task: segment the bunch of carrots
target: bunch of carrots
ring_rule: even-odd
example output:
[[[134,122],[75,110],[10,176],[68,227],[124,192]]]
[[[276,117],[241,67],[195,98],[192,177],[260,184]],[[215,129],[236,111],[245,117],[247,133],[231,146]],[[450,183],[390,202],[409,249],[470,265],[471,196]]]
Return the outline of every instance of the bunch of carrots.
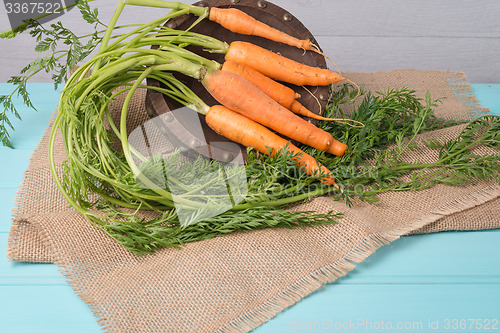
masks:
[[[307,66],[247,42],[237,41],[228,44],[215,38],[187,30],[176,30],[163,26],[166,20],[189,13],[199,17],[196,23],[204,19],[211,19],[234,33],[249,34],[267,38],[309,51],[320,52],[309,40],[299,40],[276,30],[235,9],[208,8],[160,0],[121,0],[102,38],[97,54],[74,71],[63,89],[49,144],[49,159],[55,182],[71,206],[105,229],[109,224],[103,217],[90,211],[94,204],[90,198],[96,194],[114,206],[137,210],[170,211],[179,203],[194,210],[201,207],[190,195],[174,194],[156,185],[141,170],[135,161],[146,159],[128,143],[127,114],[134,92],[141,88],[156,90],[205,116],[207,124],[218,133],[233,141],[271,156],[278,156],[283,150],[291,153],[293,161],[307,174],[327,185],[323,193],[339,188],[331,171],[293,144],[293,140],[336,156],[342,156],[348,147],[307,120],[302,116],[323,120],[336,120],[324,118],[309,111],[296,100],[301,97],[283,83],[314,86],[332,84],[346,79],[331,70]],[[170,13],[153,21],[135,26],[130,32],[113,35],[119,15],[126,4],[150,6],[171,9]],[[175,72],[197,79],[219,104],[210,106],[174,76]],[[67,155],[62,178],[54,157],[54,147],[58,131],[62,135]],[[108,105],[117,95],[126,93],[118,125],[113,122]],[[225,54],[225,62],[221,64],[187,50],[188,45],[202,47],[205,51]],[[232,211],[238,211],[256,206],[283,205],[279,199],[276,203],[260,202],[233,205]],[[110,125],[110,129],[119,140],[122,149],[117,153],[104,120]],[[163,84],[158,87],[143,85],[146,78],[154,79]],[[286,203],[304,200],[304,195],[286,199]],[[137,181],[147,186],[147,191],[137,186]]]
[[[206,116],[206,123],[218,133],[233,141],[255,149],[262,153],[274,155],[286,147],[297,155],[296,162],[311,175],[321,174],[321,182],[338,187],[331,171],[321,165],[312,157],[291,143],[288,138],[337,156],[342,156],[348,147],[300,116],[323,120],[335,120],[322,117],[308,110],[296,100],[300,96],[290,88],[277,81],[281,81],[295,85],[326,86],[346,79],[338,74],[327,69],[308,66],[284,57],[249,42],[235,41],[225,51],[225,61],[220,69],[202,69],[194,75],[221,105],[216,105],[203,112]],[[308,40],[301,40],[277,30],[234,8],[206,8],[188,7],[190,12],[201,17],[207,16],[209,20],[216,22],[233,33],[258,36],[309,51],[320,52],[318,48]],[[156,0],[149,5],[172,8],[172,3]],[[139,5],[143,3],[136,0],[125,0],[125,3]],[[276,133],[284,135],[287,139],[283,138]]]
[[[96,31],[90,46],[100,46],[97,54],[76,69],[66,82],[59,101],[58,111],[49,137],[49,163],[55,183],[69,204],[98,228],[129,249],[139,254],[150,253],[159,248],[205,239],[235,231],[280,226],[310,226],[336,223],[340,215],[333,211],[324,214],[286,210],[281,207],[340,189],[333,173],[311,156],[292,144],[292,140],[314,148],[305,147],[306,151],[320,150],[316,156],[331,168],[336,167],[324,156],[343,156],[349,147],[302,117],[345,122],[354,120],[324,118],[309,111],[298,102],[300,95],[282,83],[300,86],[327,86],[341,81],[352,82],[331,70],[307,66],[247,42],[237,41],[228,44],[213,37],[195,33],[190,28],[180,31],[163,26],[165,22],[180,15],[192,14],[197,18],[191,27],[206,19],[211,20],[234,33],[259,36],[309,52],[322,52],[308,40],[300,40],[276,30],[235,9],[201,7],[161,0],[119,0],[115,13],[104,31]],[[127,115],[134,93],[139,89],[152,89],[205,116],[207,124],[219,134],[268,156],[249,155],[243,177],[250,181],[248,195],[241,191],[232,191],[230,180],[235,180],[241,168],[223,169],[216,177],[212,171],[220,163],[200,158],[184,166],[178,159],[164,158],[164,150],[158,153],[150,149],[151,157],[144,156],[128,142]],[[144,24],[116,26],[125,4],[170,9],[169,14]],[[412,106],[410,111],[418,121],[406,126],[401,135],[420,133],[427,124],[423,122],[432,111],[433,104],[429,101],[425,107]],[[176,77],[176,72],[198,80],[218,104],[210,106]],[[413,166],[403,165],[396,172],[392,164],[382,168],[390,173],[390,181],[365,196],[393,189],[395,176],[406,175]],[[226,57],[221,64],[191,51],[185,46],[195,46],[208,52],[222,54]],[[110,103],[121,94],[125,95],[118,124],[111,113]],[[385,104],[370,103],[366,109],[388,109],[401,104],[398,93]],[[364,135],[349,138],[352,143],[351,151],[360,152],[375,143],[363,144]],[[62,165],[56,161],[56,138],[60,136],[65,147],[66,159]],[[391,128],[370,141],[385,142],[389,136],[399,138],[399,127]],[[165,178],[172,169],[183,176],[171,186]],[[379,115],[375,118],[368,112],[369,128],[377,131]],[[207,194],[207,189],[219,180],[224,191]],[[90,9],[79,1],[80,10],[87,21],[91,15]],[[200,176],[212,179],[200,185],[189,180]],[[144,79],[156,79],[161,85],[144,85]],[[346,183],[365,181],[365,172]],[[230,203],[228,210],[221,212],[220,205],[222,200]],[[401,188],[423,188],[420,182],[409,187],[404,181]],[[181,220],[178,207],[188,212],[187,219]],[[398,108],[389,119],[399,119],[401,112]],[[332,133],[343,133],[321,123]],[[448,183],[450,178],[438,179],[430,181]],[[154,218],[139,211],[154,211]],[[301,171],[290,175],[296,164]],[[315,180],[319,180],[328,186],[316,186]],[[402,95],[418,101],[411,93]],[[365,158],[359,156],[347,166]],[[121,28],[131,29],[121,34]],[[330,160],[342,163],[343,159]],[[386,162],[383,153],[380,160]]]

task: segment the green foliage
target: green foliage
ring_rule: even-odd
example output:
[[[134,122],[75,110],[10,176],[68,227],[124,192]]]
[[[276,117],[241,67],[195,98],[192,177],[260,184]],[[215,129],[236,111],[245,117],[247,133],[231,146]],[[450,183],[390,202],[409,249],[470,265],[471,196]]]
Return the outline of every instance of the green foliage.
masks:
[[[158,218],[150,219],[141,218],[134,214],[129,214],[113,209],[109,210],[113,220],[104,226],[106,232],[124,246],[134,252],[140,255],[153,252],[164,247],[179,247],[189,242],[203,240],[238,231],[247,231],[273,227],[286,228],[303,228],[315,226],[336,224],[343,214],[332,212],[321,214],[309,211],[292,212],[272,207],[257,207],[255,208],[222,214],[186,227],[181,227],[172,210],[166,212]],[[116,223],[117,219],[125,220],[126,222]]]
[[[42,53],[50,52],[30,63],[21,70],[20,76],[13,76],[6,82],[13,84],[13,92],[8,95],[0,95],[0,102],[3,108],[0,114],[0,140],[3,145],[14,148],[10,140],[9,130],[15,130],[9,118],[9,114],[21,119],[19,112],[11,99],[15,96],[21,96],[26,107],[36,110],[29,97],[26,84],[34,76],[40,72],[53,73],[52,78],[56,89],[67,80],[69,73],[94,50],[101,38],[97,26],[102,24],[97,17],[98,13],[97,9],[92,10],[86,1],[78,1],[76,4],[84,20],[93,26],[93,33],[83,36],[78,36],[59,22],[50,25],[50,28],[46,28],[35,19],[28,20],[13,31],[11,30],[0,34],[0,38],[12,38],[26,31],[36,40],[35,51]]]
[[[427,92],[425,100],[416,97],[415,92],[406,88],[374,93],[366,92],[360,105],[349,114],[349,118],[362,122],[364,127],[350,127],[344,124],[322,122],[318,125],[349,145],[349,150],[342,158],[333,159],[324,153],[306,149],[335,173],[337,180],[345,192],[337,198],[350,202],[353,197],[375,202],[379,193],[387,191],[419,190],[439,184],[459,185],[479,179],[499,181],[500,169],[498,153],[482,156],[473,153],[474,148],[483,145],[500,150],[500,117],[496,116],[481,117],[470,122],[456,139],[443,142],[433,139],[418,141],[417,134],[465,123],[461,121],[454,121],[437,118],[434,114],[434,110],[441,100],[433,100]],[[352,99],[345,97],[353,94],[352,86],[345,86],[333,94],[331,102],[327,109],[327,117],[335,117],[344,116],[341,110],[341,105],[350,105]],[[413,163],[405,162],[402,156],[409,151],[417,151],[419,144],[440,151],[438,160],[427,163],[418,162]]]

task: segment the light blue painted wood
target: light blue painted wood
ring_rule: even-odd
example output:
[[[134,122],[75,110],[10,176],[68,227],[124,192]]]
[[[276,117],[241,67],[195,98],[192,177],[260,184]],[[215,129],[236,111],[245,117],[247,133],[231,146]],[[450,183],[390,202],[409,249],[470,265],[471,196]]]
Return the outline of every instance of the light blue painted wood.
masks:
[[[0,183],[2,188],[8,187],[10,188],[18,186],[23,178],[24,172],[28,164],[32,151],[28,149],[14,149],[6,148],[2,146],[0,149],[0,155],[3,163],[2,164],[0,175]],[[32,146],[34,147],[35,143],[33,142]]]
[[[500,230],[491,230],[489,231],[459,232],[454,231],[424,235],[418,235],[402,238],[394,243],[382,248],[377,251],[375,256],[369,257],[350,274],[342,278],[342,283],[352,284],[363,283],[411,283],[418,281],[417,283],[500,283],[500,256],[490,256],[489,253],[500,253]],[[442,261],[444,256],[447,261]]]
[[[2,325],[1,331],[7,333],[81,333],[102,332],[94,318],[93,318],[87,305],[79,299],[69,286],[55,285],[26,285],[22,286],[0,285],[0,293],[2,296],[2,306],[0,306],[0,321]]]
[[[321,332],[341,331],[346,332],[469,332],[481,330],[471,330],[468,325],[473,324],[470,320],[492,320],[496,322],[496,330],[491,329],[486,331],[496,332],[500,329],[498,320],[500,320],[499,309],[500,288],[489,285],[471,284],[419,284],[403,285],[399,284],[383,285],[346,285],[341,282],[324,289],[299,302],[300,308],[292,308],[281,312],[278,316],[255,330],[256,333]],[[446,329],[447,320],[465,320],[465,329]],[[429,327],[431,324],[438,328],[434,330]],[[452,323],[447,324],[451,327]]]
[[[426,325],[438,323],[439,329],[432,332],[454,331],[445,327],[445,319],[483,319],[500,319],[500,230],[474,232],[446,232],[435,234],[406,237],[380,249],[357,267],[348,275],[312,294],[255,330],[259,333],[328,331],[334,329],[336,325],[349,325],[354,321],[357,329],[350,327],[341,330],[348,332],[369,332],[389,323],[393,325],[393,332],[398,323],[418,326],[401,331],[415,332],[430,331]],[[0,321],[3,332],[101,332],[90,310],[75,294],[67,284],[55,265],[48,264],[8,263],[0,259]],[[40,136],[46,126],[57,103],[57,94],[49,84],[40,84],[37,89],[39,96],[40,113],[26,112],[23,121],[13,135],[13,141],[20,144],[20,149],[12,150],[0,146],[0,155],[5,162],[0,165],[0,257],[5,258],[11,210],[17,186],[21,180],[31,152],[38,140],[23,140],[24,135]],[[500,85],[472,85],[480,102],[500,115]],[[313,330],[305,326],[316,324],[321,329]],[[0,84],[0,93],[4,92],[5,85]],[[466,324],[477,324],[468,320]],[[458,331],[467,332],[472,330],[466,329]]]
[[[381,248],[346,276],[310,295],[291,307],[278,314],[275,318],[256,329],[255,333],[267,333],[301,331],[329,331],[325,327],[345,323],[355,323],[360,325],[355,329],[344,329],[345,332],[371,332],[368,321],[373,323],[390,322],[396,327],[396,322],[407,323],[416,322],[425,324],[438,320],[440,324],[440,332],[444,332],[445,319],[500,319],[500,259],[495,258],[500,252],[500,230],[473,232],[447,232],[406,237],[400,239],[388,246]],[[311,330],[300,330],[298,326],[304,327],[309,323],[324,323],[323,329]],[[410,329],[405,331],[423,331]]]
[[[500,84],[471,84],[475,94],[478,99],[484,106],[488,107],[493,114],[500,115]]]
[[[14,206],[17,189],[14,186],[9,188],[0,188],[0,196],[1,208],[5,208],[0,210],[0,236],[2,232],[3,233],[8,232],[10,228],[10,222],[12,214],[12,207]]]

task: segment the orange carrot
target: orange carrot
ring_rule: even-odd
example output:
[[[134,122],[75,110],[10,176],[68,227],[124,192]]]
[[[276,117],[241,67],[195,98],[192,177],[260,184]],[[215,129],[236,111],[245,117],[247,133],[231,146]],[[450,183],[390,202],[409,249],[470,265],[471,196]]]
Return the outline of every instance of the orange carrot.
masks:
[[[262,91],[284,107],[289,108],[295,100],[296,98],[300,98],[300,94],[295,93],[292,89],[280,83],[273,80],[250,67],[231,61],[225,61],[221,69],[222,70],[232,72],[244,78],[249,81]]]
[[[318,120],[331,121],[337,121],[340,119],[328,118],[324,117],[315,113],[314,113],[306,108],[299,102],[295,100],[293,102],[289,108],[292,112],[307,117]]]
[[[276,102],[248,81],[240,76],[230,72],[211,69],[208,69],[203,77],[201,81],[204,86],[211,95],[220,103],[230,109],[239,113],[292,139],[320,150],[328,152],[341,157],[345,152],[347,146],[333,138],[331,134],[318,128],[313,124],[294,114]]]
[[[321,173],[326,175],[320,181],[326,184],[339,188],[331,171],[319,163],[311,156],[307,154],[293,144],[274,133],[265,127],[242,115],[230,110],[222,105],[215,105],[210,108],[205,117],[207,123],[213,130],[231,140],[247,147],[251,147],[262,153],[274,156],[288,144],[288,149],[295,154],[300,154],[295,159],[298,165],[304,168],[308,175],[312,175]]]
[[[300,86],[305,85],[320,86],[328,85],[345,80],[345,78],[336,73],[329,70],[305,65],[248,42],[235,41],[230,44],[230,46],[224,58],[228,61],[233,61],[251,67],[261,73],[273,79],[294,84]]]
[[[317,49],[310,40],[301,40],[291,36],[255,19],[242,11],[234,8],[223,8],[211,7],[210,9],[209,20],[216,22],[232,32],[240,34],[257,36],[278,42],[279,42],[302,49],[316,51]]]
[[[299,102],[296,99],[301,97],[300,94],[296,93],[290,88],[264,75],[250,67],[231,61],[225,61],[221,69],[227,71],[234,73],[248,80],[267,95],[284,107],[295,113],[317,120],[333,121],[337,121],[340,119],[327,118],[312,112],[306,108]]]

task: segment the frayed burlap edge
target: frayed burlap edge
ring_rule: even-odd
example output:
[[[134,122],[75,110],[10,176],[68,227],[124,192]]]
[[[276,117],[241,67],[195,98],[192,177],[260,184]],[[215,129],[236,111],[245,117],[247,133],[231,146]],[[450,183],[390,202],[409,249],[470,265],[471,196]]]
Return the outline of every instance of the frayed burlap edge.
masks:
[[[465,105],[470,107],[469,114],[472,120],[473,119],[483,116],[491,115],[490,110],[481,105],[478,100],[474,93],[473,89],[467,81],[467,75],[463,72],[453,72],[448,70],[445,73],[448,84],[458,101]]]
[[[19,225],[27,220],[20,217],[20,207],[24,192],[25,189],[28,172],[31,168],[34,162],[34,154],[38,152],[44,140],[42,140],[49,135],[58,112],[56,109],[50,119],[49,124],[45,129],[42,135],[42,139],[38,142],[30,155],[28,165],[23,174],[22,180],[17,190],[11,214],[12,225],[9,234],[7,246],[7,258],[8,262],[21,259],[19,254],[24,252],[21,248],[18,240],[19,232],[21,225]],[[42,241],[44,246],[38,250],[43,251],[43,254],[37,258],[45,258],[34,261],[30,258],[29,262],[38,263],[53,263],[53,254],[50,250],[50,245]],[[27,242],[25,245],[29,246],[34,244]]]
[[[500,196],[500,185],[493,185],[478,191],[455,199],[426,214],[424,214],[402,226],[389,231],[369,234],[365,237],[341,259],[329,265],[323,267],[302,278],[258,307],[233,320],[215,332],[221,333],[238,332],[248,332],[263,324],[274,317],[280,312],[296,303],[325,285],[332,282],[345,275],[381,247],[388,244],[409,233],[446,216],[481,205]]]
[[[49,262],[56,265],[60,274],[64,277],[65,281],[77,296],[81,300],[87,305],[96,321],[101,328],[105,331],[109,329],[106,325],[106,319],[101,311],[93,300],[80,289],[74,282],[74,274],[71,273],[71,270],[63,260],[64,256],[61,250],[56,246],[57,242],[54,242],[50,235],[46,231],[44,227],[39,227],[38,230],[41,241],[44,247],[49,250],[52,256],[52,260]],[[27,217],[21,218],[15,221],[15,223],[22,223]],[[38,222],[29,221],[38,226]],[[13,260],[11,256],[9,256],[9,261]],[[42,214],[39,218],[45,218]]]
[[[366,236],[342,258],[331,264],[323,267],[303,277],[256,308],[241,315],[215,331],[219,333],[240,332],[249,332],[268,321],[287,308],[326,285],[346,275],[379,248],[392,242],[405,235],[426,225],[437,221],[446,216],[479,206],[500,197],[500,185],[492,185],[481,190],[455,199],[409,222],[402,226],[388,231],[373,233]],[[40,237],[43,243],[53,256],[53,263],[58,266],[67,283],[82,301],[87,305],[98,324],[104,331],[108,331],[107,320],[101,310],[78,286],[73,283],[73,275],[62,259],[62,252],[54,245],[56,244],[46,232],[43,227],[39,227]],[[21,218],[18,222],[22,222]]]

